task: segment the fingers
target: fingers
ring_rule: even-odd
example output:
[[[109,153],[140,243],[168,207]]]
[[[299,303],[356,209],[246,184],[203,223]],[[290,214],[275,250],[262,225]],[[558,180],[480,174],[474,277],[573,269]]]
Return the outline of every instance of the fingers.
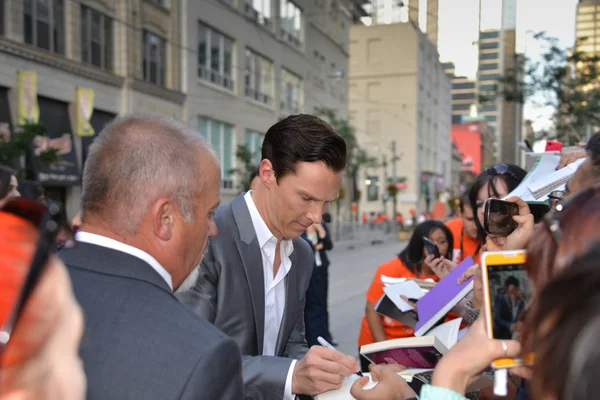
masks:
[[[461,284],[475,275],[479,266],[476,264],[467,269],[459,278],[457,284]]]
[[[520,355],[521,351],[521,345],[518,341],[514,340],[493,340],[489,342],[488,351],[490,351],[490,355],[495,359],[504,358],[514,358]],[[506,353],[505,348],[503,345],[503,341],[506,346]]]
[[[357,361],[354,357],[346,355],[338,350],[334,350],[319,346],[312,346],[305,357],[308,365],[323,371],[339,375],[345,377],[357,372],[360,368]]]
[[[515,196],[512,197],[505,200],[508,202],[512,202],[517,204],[519,208],[519,215],[522,215],[520,216],[531,214],[530,210],[527,204],[524,200],[519,197]]]

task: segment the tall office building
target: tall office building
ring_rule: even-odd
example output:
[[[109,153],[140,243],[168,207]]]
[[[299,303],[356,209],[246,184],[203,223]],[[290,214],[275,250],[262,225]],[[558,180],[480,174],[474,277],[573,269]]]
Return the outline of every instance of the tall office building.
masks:
[[[473,80],[463,76],[455,76],[455,64],[451,62],[444,62],[442,66],[451,83],[452,103],[452,124],[461,124],[464,117],[471,115],[477,106],[477,93],[476,82]]]
[[[577,50],[583,52],[593,54],[600,54],[600,0],[580,0],[577,6],[576,33],[577,42],[576,45]]]

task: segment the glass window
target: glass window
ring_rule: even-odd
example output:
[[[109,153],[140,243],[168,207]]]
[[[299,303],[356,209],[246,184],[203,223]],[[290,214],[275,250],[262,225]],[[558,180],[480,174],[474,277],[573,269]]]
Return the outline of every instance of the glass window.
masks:
[[[254,52],[250,49],[246,49],[245,62],[245,96],[265,104],[272,104],[273,92],[272,93],[273,87],[272,83],[273,79],[273,66],[271,61]]]
[[[144,31],[143,56],[143,77],[145,81],[159,85],[164,87],[165,83],[166,57],[165,58],[166,42],[164,39],[157,35],[148,31]]]
[[[490,63],[488,64],[480,64],[479,67],[480,70],[497,70],[499,67],[497,63]]]
[[[471,105],[469,104],[453,104],[452,107],[453,111],[466,111],[470,110]]]
[[[206,139],[208,143],[216,152],[221,167],[222,187],[226,189],[233,189],[232,174],[232,170],[234,167],[234,139],[233,126],[210,118],[199,117],[199,133]]]
[[[281,71],[282,76],[281,83],[281,109],[286,112],[292,114],[297,114],[301,112],[303,100],[303,83],[301,78],[293,73],[283,68]]]
[[[479,80],[482,81],[496,81],[499,79],[500,75],[498,74],[483,74],[479,76]]]
[[[112,70],[112,34],[112,19],[101,13],[85,6],[81,6],[81,52],[82,62],[94,65],[108,70]]]
[[[272,5],[271,0],[246,0],[246,7],[245,5],[246,16],[252,20],[264,26],[269,29],[272,29],[273,25],[272,12]]]
[[[490,53],[480,53],[479,58],[481,60],[492,60],[499,59],[499,55],[497,52],[494,52]]]
[[[495,92],[497,87],[496,84],[489,84],[485,85],[481,85],[479,86],[479,90],[482,92]]]
[[[62,54],[64,53],[64,15],[63,0],[24,0],[23,7],[24,12],[23,17],[25,42],[46,50]]]
[[[475,93],[455,93],[453,94],[452,95],[452,99],[455,100],[474,100],[475,98]]]
[[[226,88],[233,91],[233,59],[234,47],[233,40],[220,32],[202,23],[199,23],[198,32],[198,39],[199,43],[198,48],[198,78]]]
[[[452,89],[456,90],[469,89],[474,89],[475,87],[475,83],[473,82],[463,82],[459,83],[456,83],[452,84]]]
[[[479,44],[479,48],[482,49],[495,49],[499,48],[499,43],[497,42],[482,42]]]
[[[379,188],[380,184],[379,179],[377,176],[368,176],[365,182],[365,183],[367,187],[367,201],[371,202],[376,201],[378,201],[379,197]]]
[[[281,0],[281,7],[280,11],[281,17],[281,28],[283,37],[289,42],[299,47],[303,43],[302,14],[302,10],[290,0]]]
[[[249,130],[247,130],[245,134],[245,143],[247,148],[252,156],[253,163],[256,167],[260,164],[262,152],[262,144],[264,137],[260,132]]]

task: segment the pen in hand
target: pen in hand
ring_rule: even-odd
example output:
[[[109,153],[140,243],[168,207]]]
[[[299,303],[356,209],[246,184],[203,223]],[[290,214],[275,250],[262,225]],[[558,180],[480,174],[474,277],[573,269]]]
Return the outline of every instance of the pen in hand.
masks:
[[[317,340],[322,346],[327,348],[333,350],[339,351],[327,341],[322,337],[320,335],[317,339]],[[357,375],[361,377],[364,375],[362,373],[360,370],[354,374]]]

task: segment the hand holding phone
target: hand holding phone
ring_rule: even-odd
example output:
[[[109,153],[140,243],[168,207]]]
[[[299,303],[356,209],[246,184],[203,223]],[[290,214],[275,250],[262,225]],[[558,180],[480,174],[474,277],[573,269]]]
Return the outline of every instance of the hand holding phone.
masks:
[[[516,221],[515,222],[512,216],[519,215],[519,207],[516,203],[498,199],[490,198],[485,202],[484,219],[484,229],[487,233],[492,235],[507,236],[511,234],[516,229],[518,225]]]
[[[424,236],[423,237],[424,243],[428,254],[432,254],[434,255],[436,259],[441,257],[437,244],[428,238]]]

